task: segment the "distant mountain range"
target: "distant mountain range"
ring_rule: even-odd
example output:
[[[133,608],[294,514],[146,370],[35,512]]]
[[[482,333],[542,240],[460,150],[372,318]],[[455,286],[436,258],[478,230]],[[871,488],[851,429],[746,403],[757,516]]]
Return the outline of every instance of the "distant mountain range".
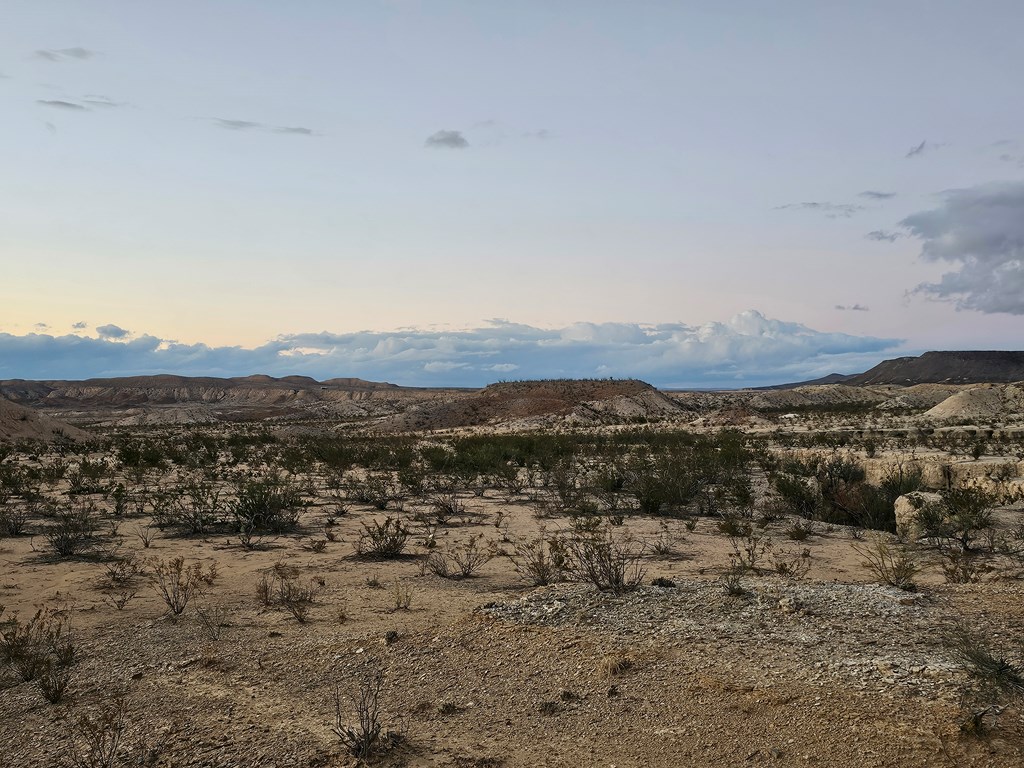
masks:
[[[901,357],[885,361],[863,373],[846,375],[834,373],[815,380],[762,388],[767,389],[788,389],[803,386],[842,384],[851,386],[886,385],[909,386],[928,383],[943,384],[1005,383],[1024,381],[1024,351],[931,351],[918,356]]]

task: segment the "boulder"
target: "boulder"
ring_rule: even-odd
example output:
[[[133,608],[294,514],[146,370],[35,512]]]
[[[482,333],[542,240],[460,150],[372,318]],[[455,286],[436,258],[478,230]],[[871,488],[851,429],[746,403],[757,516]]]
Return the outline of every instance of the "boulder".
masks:
[[[919,491],[915,491],[898,497],[894,503],[897,533],[911,540],[915,540],[921,536],[922,530],[917,518],[919,510],[926,504],[940,502],[941,494]]]

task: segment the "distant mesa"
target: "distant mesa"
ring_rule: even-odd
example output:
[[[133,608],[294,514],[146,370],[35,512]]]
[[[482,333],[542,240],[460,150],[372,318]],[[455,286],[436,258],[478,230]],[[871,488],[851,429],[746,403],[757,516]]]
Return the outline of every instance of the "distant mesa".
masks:
[[[805,386],[836,384],[852,386],[888,385],[911,386],[918,384],[954,384],[1007,383],[1024,381],[1024,351],[929,351],[917,357],[911,356],[887,360],[863,373],[846,375],[834,373],[815,380],[769,387],[764,389],[783,389]]]

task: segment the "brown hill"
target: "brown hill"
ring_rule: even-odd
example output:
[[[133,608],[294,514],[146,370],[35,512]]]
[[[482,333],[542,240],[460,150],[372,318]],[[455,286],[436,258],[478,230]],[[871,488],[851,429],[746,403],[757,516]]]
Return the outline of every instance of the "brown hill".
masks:
[[[591,425],[645,420],[679,414],[682,410],[678,404],[645,382],[634,380],[545,380],[497,383],[471,394],[460,394],[439,400],[416,405],[390,419],[386,425],[398,429],[439,429],[478,425],[537,426],[556,420],[579,425]]]
[[[86,432],[33,410],[0,397],[0,441],[14,441],[26,439],[50,442],[62,438],[80,441],[88,441],[92,436]]]

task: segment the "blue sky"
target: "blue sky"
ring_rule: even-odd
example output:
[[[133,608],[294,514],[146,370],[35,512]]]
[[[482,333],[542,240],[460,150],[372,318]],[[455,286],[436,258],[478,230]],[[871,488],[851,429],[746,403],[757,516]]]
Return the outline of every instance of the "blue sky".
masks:
[[[138,2],[7,0],[0,12],[0,263],[0,378],[66,378],[151,372],[355,376],[406,383],[471,385],[527,376],[640,376],[664,386],[735,386],[862,370],[882,358],[930,349],[1019,348],[1024,320],[1024,106],[1016,96],[1024,57],[1018,38],[1024,7],[1014,2],[739,2],[727,4],[650,2]]]

